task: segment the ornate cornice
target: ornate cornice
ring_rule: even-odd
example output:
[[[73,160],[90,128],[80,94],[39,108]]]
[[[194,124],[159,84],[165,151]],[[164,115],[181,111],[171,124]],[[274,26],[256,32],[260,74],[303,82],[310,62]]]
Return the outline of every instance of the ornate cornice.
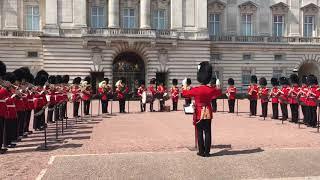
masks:
[[[301,10],[305,11],[304,12],[304,14],[314,14],[318,13],[319,9],[319,6],[316,5],[312,3],[311,3],[309,4],[308,4],[302,7]]]
[[[254,3],[252,1],[249,1],[245,2],[239,5],[240,12],[243,13],[255,13],[257,10],[258,6]]]
[[[286,4],[282,2],[275,4],[271,6],[270,7],[274,15],[275,14],[286,14],[288,12],[289,8],[290,7]]]
[[[215,0],[211,2],[209,2],[208,7],[208,11],[211,12],[217,12],[219,13],[223,12],[226,6],[225,3],[224,3],[219,0]]]

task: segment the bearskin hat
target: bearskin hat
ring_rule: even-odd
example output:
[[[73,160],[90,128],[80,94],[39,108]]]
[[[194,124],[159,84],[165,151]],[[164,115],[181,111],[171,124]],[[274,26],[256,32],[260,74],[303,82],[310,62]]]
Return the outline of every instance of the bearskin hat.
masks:
[[[56,82],[56,77],[54,76],[49,76],[48,81],[50,84],[55,84]]]
[[[213,77],[210,82],[210,84],[214,84],[215,86],[217,79],[216,77]]]
[[[63,80],[61,75],[57,75],[55,78],[56,80],[56,84],[61,84]]]
[[[308,84],[307,79],[309,78],[305,75],[303,75],[301,79],[302,84]]]
[[[91,77],[89,76],[87,76],[84,78],[84,82],[85,81],[89,84],[91,84]]]
[[[23,71],[24,71],[25,74],[30,74],[31,72],[29,68],[27,67],[23,67],[19,68]]]
[[[40,75],[39,78],[39,84],[37,85],[42,86],[44,86],[46,83],[48,79],[46,76],[47,75]]]
[[[104,80],[106,83],[107,85],[109,82],[109,78],[104,78]]]
[[[197,78],[198,82],[204,85],[209,83],[211,79],[212,75],[212,66],[208,63],[210,62],[205,61],[203,62],[202,62],[198,65]]]
[[[36,76],[40,76],[41,75],[47,78],[48,80],[49,74],[44,70],[40,70],[37,74]]]
[[[34,79],[35,79],[33,75],[30,73],[28,75],[27,73],[26,80],[27,82],[33,84],[34,83]]]
[[[173,79],[172,82],[173,85],[177,85],[178,84],[178,80],[177,79]]]
[[[271,82],[272,86],[278,86],[279,84],[279,82],[277,78],[271,78]]]
[[[81,82],[81,77],[77,77],[73,79],[73,84],[75,84],[79,85]]]
[[[297,74],[291,74],[290,76],[290,80],[291,84],[299,84],[299,78]]]
[[[268,85],[267,84],[267,81],[265,77],[261,77],[259,80],[259,85],[264,86]]]
[[[285,77],[280,77],[280,81],[279,79],[281,85],[289,85],[289,82],[287,78]]]
[[[228,81],[228,85],[234,85],[234,79],[233,78],[229,78]]]
[[[3,79],[10,82],[11,83],[15,83],[16,79],[16,77],[14,73],[10,72],[6,73],[3,77]]]
[[[187,82],[186,80],[187,85],[191,85],[191,83],[192,83],[190,78],[187,78]]]
[[[63,79],[62,83],[67,84],[68,84],[68,83],[70,79],[69,75],[65,75],[61,78]]]
[[[6,76],[6,67],[5,62],[4,64],[1,60],[0,63],[0,75],[2,78],[5,74]]]
[[[317,77],[312,74],[308,76],[308,85],[317,85],[318,84]]]
[[[26,75],[24,70],[23,72],[23,69],[20,68],[15,70],[14,69],[13,73],[16,77],[16,80],[20,82],[23,80],[21,79],[25,79]]]
[[[256,75],[252,75],[251,77],[251,81],[249,82],[256,84],[257,82],[257,76]]]
[[[163,81],[159,79],[160,80],[156,80],[156,84],[159,85],[165,83]]]
[[[140,80],[139,83],[140,87],[142,85],[145,85],[145,81],[144,80]]]
[[[155,84],[156,83],[156,79],[154,78],[153,77],[150,81],[150,84]]]

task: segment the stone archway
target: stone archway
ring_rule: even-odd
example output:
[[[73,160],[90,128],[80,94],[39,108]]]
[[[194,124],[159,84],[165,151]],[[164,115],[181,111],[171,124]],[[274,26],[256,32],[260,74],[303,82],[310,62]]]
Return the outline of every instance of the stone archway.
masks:
[[[300,65],[300,66],[298,70],[298,74],[300,78],[305,75],[307,76],[308,75],[312,74],[318,77],[319,79],[319,66],[317,62],[311,61],[307,61]]]
[[[114,84],[121,78],[125,78],[126,80],[126,84],[128,85],[130,92],[134,92],[137,87],[136,86],[135,81],[138,80],[145,80],[145,65],[144,61],[141,56],[134,52],[126,51],[128,52],[123,52],[117,55],[114,60],[113,63],[113,80]]]

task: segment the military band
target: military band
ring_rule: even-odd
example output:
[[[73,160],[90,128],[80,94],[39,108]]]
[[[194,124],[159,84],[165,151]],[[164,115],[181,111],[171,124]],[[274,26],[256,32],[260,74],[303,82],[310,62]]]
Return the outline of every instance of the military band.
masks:
[[[234,113],[236,96],[237,90],[237,89],[234,85],[234,80],[233,78],[229,78],[228,80],[228,84],[229,86],[226,91],[226,95],[228,99],[229,113]]]

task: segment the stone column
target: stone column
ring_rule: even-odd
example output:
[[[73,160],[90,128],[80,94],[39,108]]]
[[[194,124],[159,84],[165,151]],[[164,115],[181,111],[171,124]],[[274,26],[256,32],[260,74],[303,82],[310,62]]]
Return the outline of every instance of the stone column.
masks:
[[[289,26],[290,26],[289,36],[301,36],[300,31],[300,21],[301,23],[300,14],[300,1],[297,1],[291,0],[289,5],[292,13],[289,13],[289,18],[288,22],[290,22]],[[303,19],[303,16],[302,17]]]
[[[183,16],[182,15],[182,0],[171,0],[171,29],[182,29]]]
[[[151,12],[150,0],[141,0],[140,3],[140,28],[143,29],[149,29],[151,28],[150,21],[150,10]]]
[[[18,30],[18,0],[5,0],[4,3],[4,7],[3,9],[5,13],[4,22],[4,29],[9,30]]]
[[[78,0],[77,3],[74,3],[74,20],[75,26],[80,27],[87,27],[87,1],[85,0]]]
[[[59,36],[58,19],[57,20],[58,16],[57,11],[58,10],[57,5],[57,0],[46,0],[45,9],[45,21],[44,34],[49,35],[55,36]]]
[[[111,28],[118,28],[120,27],[119,23],[120,17],[120,9],[119,9],[120,7],[119,0],[109,0],[108,3],[108,8],[109,12],[108,17],[108,27]]]

